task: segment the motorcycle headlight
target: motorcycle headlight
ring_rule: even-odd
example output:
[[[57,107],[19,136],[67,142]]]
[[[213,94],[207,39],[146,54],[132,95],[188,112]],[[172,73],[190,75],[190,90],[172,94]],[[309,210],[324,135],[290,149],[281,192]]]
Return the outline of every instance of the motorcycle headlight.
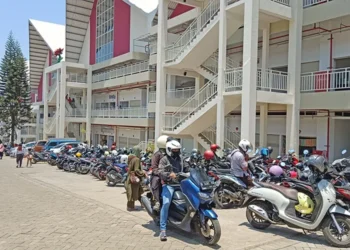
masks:
[[[212,200],[212,194],[208,193],[200,192],[198,193],[200,198],[205,201]]]

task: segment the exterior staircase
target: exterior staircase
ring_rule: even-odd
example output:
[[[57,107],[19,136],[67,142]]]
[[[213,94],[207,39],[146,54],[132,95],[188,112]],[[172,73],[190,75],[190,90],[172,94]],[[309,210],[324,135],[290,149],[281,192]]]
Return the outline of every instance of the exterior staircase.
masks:
[[[48,93],[48,97],[47,95],[48,101],[49,103],[53,101],[56,93],[57,92],[57,88],[58,86],[57,81],[54,81],[52,85],[50,87],[49,85]]]
[[[238,144],[240,140],[240,133],[234,132],[230,127],[226,126],[225,127],[224,133],[225,139],[223,147],[226,148],[236,149]],[[205,143],[204,146],[210,145],[214,143],[216,143],[216,127],[213,125],[208,128],[198,135],[198,137],[202,139]],[[200,144],[204,147],[202,143]]]
[[[49,118],[48,123],[44,126],[46,126],[46,130],[47,134],[54,134],[57,132],[55,131],[56,125],[56,119],[57,111],[54,116]]]
[[[196,93],[190,98],[173,114],[165,114],[163,117],[164,124],[163,131],[168,134],[183,134],[196,135],[211,126],[215,121],[217,109],[216,106],[218,101],[217,92],[217,75],[213,79],[206,84]],[[241,101],[240,97],[233,95],[229,95],[224,98],[225,104],[225,114],[227,114],[240,105]]]
[[[211,55],[218,49],[219,35],[219,22],[220,0],[211,0],[204,10],[202,12],[188,27],[177,41],[165,48],[165,62],[170,66],[181,63],[181,68],[189,68],[198,67]],[[227,27],[227,37],[230,37],[243,25],[243,21],[232,21]]]

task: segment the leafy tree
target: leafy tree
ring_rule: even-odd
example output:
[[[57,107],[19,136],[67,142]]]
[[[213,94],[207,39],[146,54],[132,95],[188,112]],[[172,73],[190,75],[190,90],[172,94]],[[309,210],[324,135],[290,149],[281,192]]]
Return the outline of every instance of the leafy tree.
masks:
[[[0,82],[5,86],[3,96],[0,97],[0,119],[4,124],[4,130],[10,133],[11,137],[11,143],[13,143],[15,139],[16,129],[21,129],[24,124],[28,122],[31,116],[31,103],[30,86],[28,80],[26,61],[21,49],[19,42],[14,39],[12,32],[11,31],[5,46],[5,54],[0,64]]]

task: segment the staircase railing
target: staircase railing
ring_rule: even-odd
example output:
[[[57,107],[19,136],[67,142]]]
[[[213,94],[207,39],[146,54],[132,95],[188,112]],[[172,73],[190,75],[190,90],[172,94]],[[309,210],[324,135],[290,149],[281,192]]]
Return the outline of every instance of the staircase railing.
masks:
[[[220,0],[213,0],[209,2],[209,3],[199,16],[195,19],[183,33],[177,41],[166,48],[165,51],[166,62],[170,62],[175,60],[184,50],[202,31],[211,21],[218,13],[220,8]]]
[[[48,123],[46,125],[47,131],[50,132],[52,131],[56,123],[56,112],[55,115],[53,117],[49,118]]]
[[[54,83],[49,87],[48,99],[49,103],[52,99],[57,89],[57,78],[56,81],[52,82]]]
[[[163,116],[164,122],[164,130],[169,131],[173,131],[185,121],[193,115],[201,108],[213,99],[217,94],[217,83],[216,85],[217,75],[213,79],[206,84],[196,93],[183,104],[175,113],[171,114],[166,114]]]
[[[210,71],[215,74],[219,73],[218,72],[218,51],[216,51],[201,65],[202,67]],[[229,70],[240,67],[239,66],[239,63],[235,61],[229,57],[227,57],[226,60],[226,66],[227,70]]]
[[[225,139],[224,140],[225,145],[223,146],[226,148],[237,148],[238,143],[239,145],[240,138],[240,134],[236,132],[233,131],[230,127],[226,126],[225,125],[224,135]],[[209,142],[209,144],[217,142],[216,141],[216,126],[214,125],[208,128],[200,134],[201,136],[202,137]]]

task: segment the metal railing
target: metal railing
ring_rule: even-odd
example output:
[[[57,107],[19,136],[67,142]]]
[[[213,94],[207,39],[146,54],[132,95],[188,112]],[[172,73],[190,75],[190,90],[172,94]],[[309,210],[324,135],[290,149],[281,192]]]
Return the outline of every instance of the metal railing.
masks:
[[[215,74],[219,73],[218,72],[218,51],[217,51],[213,53],[201,66],[206,69]],[[227,70],[233,69],[239,67],[239,63],[238,63],[229,57],[227,57],[226,60],[226,66]]]
[[[99,73],[95,74],[93,74],[92,79],[93,77],[92,82],[94,83],[108,80],[116,78],[123,77],[130,75],[136,74],[149,71],[155,71],[155,67],[150,65],[149,66],[149,61],[143,61],[133,64],[127,65],[113,69]]]
[[[225,126],[224,133],[224,148],[230,148],[235,149],[239,143],[240,139],[240,134],[236,132],[232,132],[234,131],[230,128],[231,127]],[[217,126],[213,125],[212,126],[208,128],[200,134],[201,137],[205,137],[203,138],[208,141],[210,144],[215,143],[216,143],[216,127]]]
[[[272,1],[283,5],[290,6],[290,0],[270,0]]]
[[[187,99],[194,95],[195,92],[195,88],[193,87],[190,87],[186,88],[180,88],[172,90],[167,90],[166,95],[167,93],[167,98],[174,98],[183,99]]]
[[[170,45],[165,48],[165,54],[166,62],[171,62],[177,59],[177,58],[185,49],[206,27],[209,23],[213,21],[215,16],[218,14],[220,7],[220,0],[211,0],[209,3],[199,16],[195,19],[193,21],[189,26],[182,34],[180,38],[174,43]]]
[[[54,128],[56,124],[56,112],[53,117],[48,118],[48,121],[46,125],[46,128],[48,132],[51,132]]]
[[[264,70],[260,69],[258,69],[257,74],[257,90],[267,91],[272,92],[285,92],[287,91],[288,83],[288,73],[269,69]]]
[[[148,97],[149,104],[150,103],[155,103],[156,101],[156,91],[150,91]]]
[[[34,123],[32,126],[26,125],[24,125],[24,128],[23,126],[21,130],[21,134],[22,136],[31,135],[36,135],[36,128]]]
[[[241,0],[227,0],[227,5],[230,5],[239,1]]]
[[[48,97],[48,101],[49,103],[52,99],[57,89],[58,84],[57,83],[57,78],[56,80],[52,82],[51,86],[49,86],[48,90],[48,94],[47,99]]]
[[[150,44],[149,45],[149,51],[150,55],[158,54],[157,53],[157,43],[152,43]]]
[[[350,68],[342,68],[340,69],[336,69],[323,71],[306,73],[302,74],[301,79],[301,86],[300,88],[301,92],[323,92],[339,90],[350,90]]]
[[[82,118],[86,118],[87,111],[85,110],[87,109],[81,109],[81,110],[74,108],[76,109],[72,109],[71,111],[66,112],[66,117]]]
[[[303,0],[303,7],[306,8],[321,4],[331,1],[329,0]]]
[[[226,71],[225,73],[226,75],[225,88],[225,92],[231,92],[238,91],[242,90],[243,76],[243,70],[240,66],[240,68],[231,69]]]
[[[137,108],[133,108],[117,109],[93,109],[92,112],[92,117],[97,118],[148,118],[148,108],[146,107],[141,107]]]
[[[164,114],[163,117],[164,121],[164,125],[163,129],[167,131],[173,131],[188,119],[209,102],[216,97],[217,93],[217,83],[216,85],[217,75],[213,79],[206,84],[197,92],[182,105],[175,113],[171,114]]]
[[[67,82],[80,83],[87,83],[87,75],[85,74],[80,73],[76,73],[68,72],[67,75]]]

